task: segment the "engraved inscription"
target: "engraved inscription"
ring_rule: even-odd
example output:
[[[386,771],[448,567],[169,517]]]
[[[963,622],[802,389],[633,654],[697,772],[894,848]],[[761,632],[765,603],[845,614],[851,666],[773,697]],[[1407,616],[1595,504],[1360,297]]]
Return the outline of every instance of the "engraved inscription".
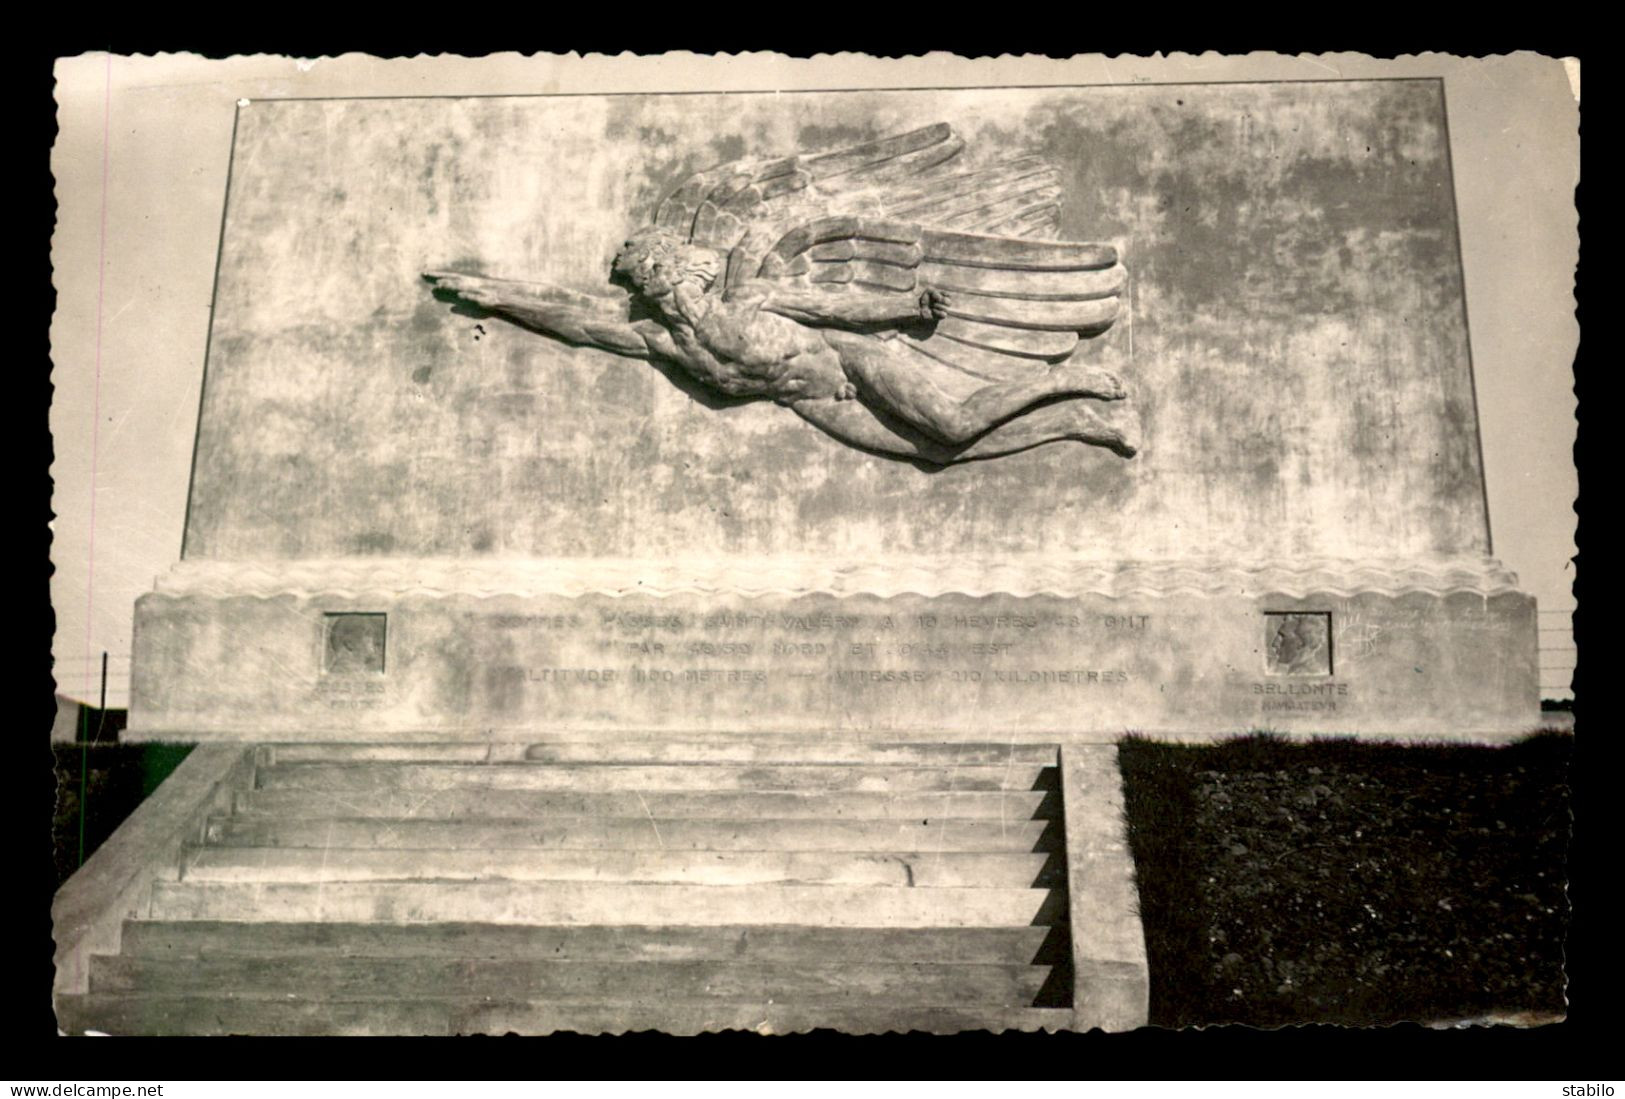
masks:
[[[604,668],[562,668],[544,667],[526,669],[524,678],[533,682],[572,682],[597,685],[606,685],[615,683],[617,679],[616,669]]]
[[[1346,705],[1351,695],[1348,683],[1301,683],[1255,682],[1252,686],[1252,693],[1261,698],[1260,709],[1264,713],[1295,712],[1310,712],[1323,713],[1338,711],[1340,701]]]
[[[387,689],[386,683],[380,679],[373,678],[363,679],[325,679],[316,685],[317,695],[330,710],[376,710],[383,706]]]
[[[505,629],[529,628],[559,630],[577,630],[584,624],[584,620],[579,614],[510,614],[496,615],[491,618],[492,624],[498,628]]]
[[[775,688],[846,690],[869,696],[916,697],[938,689],[963,693],[996,692],[1005,699],[1066,693],[1121,694],[1147,674],[1132,667],[1130,653],[1151,641],[1159,624],[1132,606],[1106,613],[1026,601],[986,601],[940,610],[803,603],[766,612],[739,603],[639,605],[620,603],[565,612],[502,615],[500,629],[530,628],[529,659],[515,669],[516,684],[568,703],[573,696],[622,690],[659,697],[686,690],[746,701]]]

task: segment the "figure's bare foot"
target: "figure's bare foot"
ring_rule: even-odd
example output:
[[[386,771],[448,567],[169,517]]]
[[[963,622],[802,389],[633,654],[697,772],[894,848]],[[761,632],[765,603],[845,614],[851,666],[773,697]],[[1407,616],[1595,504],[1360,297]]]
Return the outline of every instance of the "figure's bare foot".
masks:
[[[1067,392],[1103,400],[1122,400],[1128,395],[1121,380],[1113,373],[1097,367],[1063,363],[1052,368],[1053,372],[1065,380]]]
[[[1141,443],[1138,421],[1134,416],[1116,415],[1109,419],[1083,401],[1067,401],[1058,406],[1067,409],[1072,422],[1070,437],[1091,445],[1103,446],[1126,458],[1132,457],[1139,451]]]
[[[953,299],[947,292],[932,288],[923,292],[919,299],[919,311],[922,319],[933,321],[944,319],[953,305]]]
[[[1112,426],[1112,439],[1103,440],[1104,445],[1108,446],[1121,456],[1127,458],[1133,458],[1143,446],[1138,420],[1131,418],[1127,423]]]

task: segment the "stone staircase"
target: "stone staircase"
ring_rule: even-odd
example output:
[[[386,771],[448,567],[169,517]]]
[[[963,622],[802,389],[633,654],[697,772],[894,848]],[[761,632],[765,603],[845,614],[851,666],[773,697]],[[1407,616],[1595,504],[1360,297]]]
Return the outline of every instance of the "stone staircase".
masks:
[[[1060,775],[1055,745],[756,743],[714,741],[437,746],[292,745],[258,749],[251,786],[207,822],[173,879],[156,880],[143,907],[124,923],[117,953],[90,957],[88,991],[57,996],[63,1030],[127,1034],[413,1034],[751,1030],[783,1033],[825,1027],[851,1031],[1071,1028],[1073,981]]]

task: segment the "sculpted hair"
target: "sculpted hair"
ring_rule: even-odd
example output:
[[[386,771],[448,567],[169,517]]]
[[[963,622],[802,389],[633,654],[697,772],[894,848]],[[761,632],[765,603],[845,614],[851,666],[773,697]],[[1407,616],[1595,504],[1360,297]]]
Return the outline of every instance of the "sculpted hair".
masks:
[[[676,234],[661,228],[652,227],[635,232],[625,243],[617,254],[613,264],[613,273],[630,279],[640,261],[647,257],[657,263],[668,267],[683,278],[698,278],[708,288],[722,273],[721,259],[710,251],[693,246]]]

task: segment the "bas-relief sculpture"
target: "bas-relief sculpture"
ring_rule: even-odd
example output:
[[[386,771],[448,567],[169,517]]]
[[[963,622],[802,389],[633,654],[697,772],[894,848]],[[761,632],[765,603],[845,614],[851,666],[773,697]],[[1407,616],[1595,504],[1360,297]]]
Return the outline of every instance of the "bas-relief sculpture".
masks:
[[[614,259],[612,278],[633,290],[633,300],[583,294],[563,287],[438,271],[424,276],[439,288],[522,325],[579,345],[675,363],[699,382],[729,397],[770,398],[848,444],[938,465],[1011,453],[1052,441],[1075,440],[1133,456],[1133,433],[1101,417],[1091,403],[1124,400],[1125,388],[1117,376],[1080,360],[1080,339],[1105,332],[1117,318],[1127,274],[1111,244],[1057,241],[1060,188],[1055,168],[1032,156],[966,166],[965,143],[944,123],[832,152],[730,163],[692,175],[660,202],[652,225],[633,234]]]
[[[131,735],[502,740],[541,726],[560,732],[987,736],[1207,735],[1254,727],[1392,735],[1523,731],[1535,699],[1534,607],[1488,552],[1438,88],[1429,83],[1006,90],[956,99],[888,92],[865,104],[759,97],[254,103],[240,118],[184,562],[138,608]],[[651,360],[657,370],[619,369],[603,351]],[[751,162],[739,153],[799,147],[811,152]],[[851,447],[788,422],[782,407]],[[533,270],[551,284],[493,278]]]
[[[1330,614],[1325,613],[1288,613],[1266,612],[1267,633],[1265,646],[1268,662],[1267,674],[1329,676],[1333,673],[1331,646]]]
[[[1437,560],[1485,553],[1460,288],[1434,86],[1400,83],[1012,90],[985,93],[254,102],[241,113],[183,557],[201,559],[708,557],[915,561],[921,553],[1002,563],[1079,555],[1105,560]],[[1040,157],[1058,178],[1059,239],[1112,242],[1130,275],[1111,329],[1078,343],[1074,358],[1116,373],[1131,392],[1125,400],[1061,397],[1022,412],[972,444],[985,447],[1067,410],[1088,409],[1139,446],[1132,461],[1099,446],[1043,445],[991,461],[886,460],[837,440],[769,400],[725,397],[670,361],[643,362],[549,338],[422,284],[428,269],[532,279],[618,296],[618,321],[655,320],[654,309],[607,284],[617,248],[688,175],[752,152],[838,149],[917,129],[946,118],[969,146],[941,171],[981,154]],[[921,264],[921,280],[983,306],[948,278],[987,270]],[[989,381],[943,367],[931,379],[959,399]],[[974,351],[942,337],[974,322],[948,316],[931,328],[938,354]],[[887,425],[859,399],[800,402]],[[859,294],[813,285],[827,300]],[[919,325],[885,342],[917,342]],[[1025,358],[1018,378],[1048,367]]]

